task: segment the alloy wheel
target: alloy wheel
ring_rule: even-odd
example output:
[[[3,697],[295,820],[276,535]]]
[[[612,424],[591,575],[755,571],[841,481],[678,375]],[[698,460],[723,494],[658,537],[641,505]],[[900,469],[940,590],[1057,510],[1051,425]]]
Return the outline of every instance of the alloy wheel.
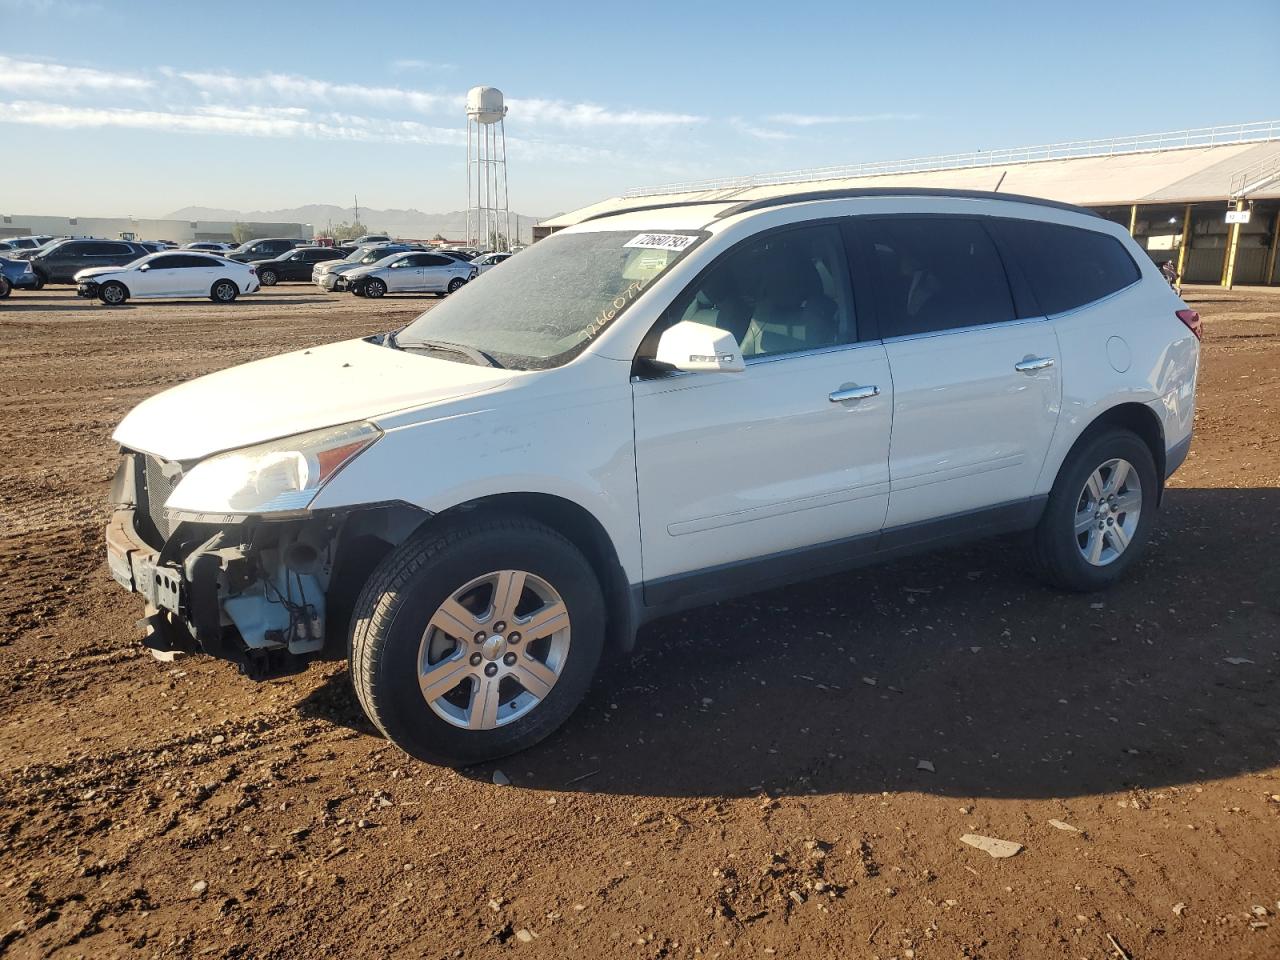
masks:
[[[1126,460],[1118,458],[1106,461],[1091,474],[1079,496],[1075,512],[1074,535],[1081,554],[1088,563],[1094,566],[1106,566],[1120,557],[1128,547],[1137,529],[1141,513],[1143,496],[1138,471]]]
[[[570,644],[570,621],[566,604],[550,582],[520,569],[490,572],[459,587],[433,614],[421,639],[417,662],[420,691],[433,712],[454,726],[472,730],[489,730],[509,724],[530,712],[550,694],[567,663]]]

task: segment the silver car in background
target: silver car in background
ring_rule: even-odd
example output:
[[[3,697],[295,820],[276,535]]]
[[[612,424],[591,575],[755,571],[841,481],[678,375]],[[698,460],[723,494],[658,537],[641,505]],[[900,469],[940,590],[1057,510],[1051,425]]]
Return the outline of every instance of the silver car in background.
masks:
[[[371,265],[358,267],[338,277],[336,289],[348,289],[355,295],[377,298],[389,293],[426,292],[443,294],[453,293],[477,275],[477,269],[471,263],[433,252],[411,251],[390,256]]]
[[[337,277],[363,266],[367,266],[396,253],[407,252],[415,248],[405,244],[389,243],[379,243],[359,247],[344,259],[324,261],[314,267],[312,273],[312,282],[327,293],[337,289]]]

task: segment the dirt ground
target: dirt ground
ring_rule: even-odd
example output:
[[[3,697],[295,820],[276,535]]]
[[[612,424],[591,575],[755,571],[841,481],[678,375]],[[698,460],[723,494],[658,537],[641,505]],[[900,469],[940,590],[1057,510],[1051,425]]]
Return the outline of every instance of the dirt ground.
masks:
[[[157,664],[136,642],[140,603],[110,580],[101,543],[114,425],[135,402],[178,381],[275,352],[399,326],[432,300],[328,298],[303,285],[284,285],[226,308],[200,302],[103,308],[59,288],[0,301],[0,954],[9,957],[463,957],[1220,958],[1280,958],[1280,399],[1280,291],[1193,289],[1187,295],[1207,318],[1196,438],[1189,461],[1171,483],[1154,548],[1126,583],[1104,596],[1064,596],[1031,580],[1016,541],[995,542],[842,576],[689,613],[646,628],[637,655],[611,664],[568,726],[533,751],[460,774],[411,761],[372,732],[350,696],[344,664],[326,662],[292,678],[258,685],[211,659]],[[959,842],[966,832],[1017,841],[1019,855],[999,860]]]

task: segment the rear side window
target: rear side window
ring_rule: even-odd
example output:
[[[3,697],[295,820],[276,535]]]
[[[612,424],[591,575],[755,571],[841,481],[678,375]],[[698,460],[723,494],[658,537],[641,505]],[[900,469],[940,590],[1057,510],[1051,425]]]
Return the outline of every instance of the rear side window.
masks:
[[[1108,296],[1136,282],[1140,276],[1138,268],[1120,241],[1104,233],[1062,225],[1033,221],[1005,220],[994,225],[1008,238],[1008,246],[1014,251],[1043,312],[1048,315],[1065,312]]]
[[[1013,320],[1017,316],[1005,269],[993,241],[979,221],[941,217],[898,217],[894,218],[858,220],[864,254],[871,257],[882,338],[926,333]]]

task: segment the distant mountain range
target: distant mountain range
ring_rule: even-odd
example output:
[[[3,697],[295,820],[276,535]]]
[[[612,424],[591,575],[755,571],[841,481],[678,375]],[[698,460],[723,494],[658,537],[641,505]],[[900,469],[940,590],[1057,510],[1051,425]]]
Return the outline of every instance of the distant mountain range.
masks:
[[[355,208],[326,204],[310,204],[293,208],[273,210],[242,211],[230,209],[190,206],[168,213],[164,219],[291,223],[310,223],[317,235],[323,235],[327,226],[354,221]],[[385,232],[397,237],[427,239],[439,234],[449,239],[462,239],[467,227],[467,211],[456,211],[445,213],[428,213],[413,209],[390,209],[382,210],[360,207],[360,219],[371,232]],[[520,236],[527,242],[530,238],[530,226],[543,218],[520,214]],[[516,212],[512,211],[512,233],[516,230]]]

